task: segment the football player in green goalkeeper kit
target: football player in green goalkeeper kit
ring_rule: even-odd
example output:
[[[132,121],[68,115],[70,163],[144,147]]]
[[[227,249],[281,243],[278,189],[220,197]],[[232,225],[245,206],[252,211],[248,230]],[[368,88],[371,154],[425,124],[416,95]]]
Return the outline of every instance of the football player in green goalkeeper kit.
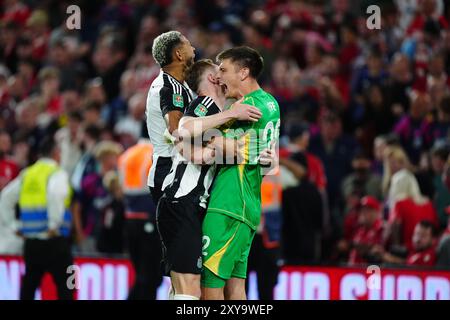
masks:
[[[223,51],[218,55],[219,71],[216,78],[224,88],[226,97],[240,99],[243,104],[249,104],[258,108],[263,116],[256,122],[236,121],[224,132],[225,140],[233,139],[244,145],[242,154],[238,163],[221,165],[213,186],[207,211],[203,224],[203,251],[202,298],[218,300],[223,299],[246,299],[245,288],[245,281],[247,270],[247,261],[252,241],[260,221],[261,211],[261,184],[263,176],[263,169],[258,161],[258,156],[263,149],[270,148],[274,141],[278,140],[280,121],[280,113],[279,106],[276,100],[259,86],[257,79],[263,68],[263,59],[257,51],[248,47],[237,47]]]

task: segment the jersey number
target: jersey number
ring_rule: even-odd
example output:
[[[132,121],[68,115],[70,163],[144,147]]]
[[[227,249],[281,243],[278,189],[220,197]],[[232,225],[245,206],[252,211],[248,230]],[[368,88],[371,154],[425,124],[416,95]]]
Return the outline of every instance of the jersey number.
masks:
[[[264,129],[263,136],[263,141],[266,141],[267,143],[267,148],[270,148],[271,146],[271,142],[275,139],[279,137],[280,125],[280,119],[278,119],[274,129],[274,125],[272,121],[269,121],[266,125]]]
[[[203,245],[202,250],[202,254],[203,256],[207,256],[208,253],[205,250],[209,247],[210,243],[210,239],[209,236],[204,235],[202,239]]]

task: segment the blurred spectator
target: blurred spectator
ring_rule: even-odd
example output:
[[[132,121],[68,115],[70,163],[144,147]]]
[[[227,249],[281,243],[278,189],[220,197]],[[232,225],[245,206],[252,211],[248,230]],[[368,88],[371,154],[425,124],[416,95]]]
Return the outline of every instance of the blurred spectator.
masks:
[[[445,95],[447,96],[443,97],[437,109],[437,119],[430,124],[430,128],[428,132],[427,141],[428,145],[431,145],[436,142],[442,142],[449,141],[450,137],[450,95]]]
[[[383,226],[381,211],[382,207],[376,198],[369,196],[361,198],[360,205],[360,210],[358,220],[360,226],[353,237],[351,244],[352,249],[350,253],[349,263],[353,265],[358,264],[375,262],[374,257],[370,254],[374,246],[382,244]]]
[[[11,181],[19,174],[19,167],[10,157],[12,149],[12,144],[10,135],[5,131],[0,130],[0,191]]]
[[[82,195],[85,200],[84,202],[82,218],[86,222],[83,223],[85,239],[80,244],[81,251],[94,252],[117,253],[122,252],[122,240],[121,236],[117,237],[117,234],[114,242],[109,243],[100,237],[105,237],[105,229],[110,229],[118,214],[111,206],[114,200],[118,197],[117,193],[113,196],[106,187],[103,182],[104,177],[111,171],[117,170],[117,163],[118,157],[122,151],[122,147],[114,142],[108,141],[102,141],[97,144],[92,151],[97,164],[94,170],[86,174],[82,177],[81,184]],[[101,239],[103,241],[97,242]]]
[[[283,216],[282,239],[283,247],[282,245],[283,254],[286,264],[302,264],[317,263],[321,257],[320,246],[320,234],[322,227],[322,215],[323,205],[321,196],[318,190],[306,177],[307,167],[307,162],[306,157],[299,157],[299,162],[295,164],[298,169],[296,174],[297,178],[301,169],[304,173],[297,186],[289,187],[283,190],[282,198]],[[279,164],[284,165],[281,159]]]
[[[35,9],[31,14],[27,20],[26,25],[26,34],[32,41],[33,51],[32,55],[33,59],[41,61],[45,59],[47,52],[48,44],[49,40],[50,32],[48,21],[48,15],[46,11],[41,9]]]
[[[413,164],[417,164],[419,162],[421,150],[425,147],[424,137],[428,136],[429,123],[425,116],[429,110],[430,104],[430,96],[426,93],[416,92],[412,92],[411,97],[411,104],[409,114],[403,116],[395,126],[394,130],[397,135],[398,133],[402,145],[409,156]]]
[[[1,26],[0,41],[1,55],[2,61],[11,72],[15,73],[17,66],[17,42],[19,29],[17,23],[10,21],[5,23],[5,24]]]
[[[55,138],[59,144],[61,149],[61,166],[68,174],[70,178],[74,171],[76,166],[82,155],[81,148],[81,140],[82,130],[81,126],[83,119],[81,113],[74,111],[69,113],[67,126],[60,129],[56,134]]]
[[[125,69],[126,63],[126,51],[124,42],[120,35],[113,33],[109,33],[100,38],[97,42],[95,50],[92,57],[92,62],[102,81],[108,102],[112,101],[119,93],[119,89],[120,77]]]
[[[88,81],[85,86],[84,95],[85,107],[88,108],[96,114],[96,111],[98,111],[102,118],[101,122],[106,125],[111,126],[114,120],[113,115],[111,111],[110,106],[107,102],[106,88],[104,86],[103,80],[98,77]],[[100,120],[96,116],[92,115],[93,119],[89,120],[91,117],[85,114],[84,116],[88,123],[93,124],[98,124],[95,122]],[[93,108],[90,106],[96,106]]]
[[[436,261],[436,249],[434,243],[434,224],[426,220],[422,220],[415,225],[411,240],[412,246],[406,257],[401,257],[395,254],[387,252],[380,246],[374,247],[372,250],[372,254],[381,256],[382,262],[394,264],[405,264],[409,266],[426,267],[431,267],[435,265]]]
[[[387,147],[399,144],[398,139],[395,135],[379,135],[374,139],[374,143],[373,148],[374,159],[372,163],[372,172],[379,176],[384,176],[384,172],[383,168],[386,150]]]
[[[38,119],[39,111],[41,108],[41,100],[37,97],[31,97],[24,100],[17,106],[16,111],[16,115],[17,129],[14,134],[14,140],[18,139],[26,141],[27,146],[29,149],[29,153],[27,161],[30,163],[34,162],[37,158],[38,148],[39,143],[45,135],[45,131],[38,126]]]
[[[410,35],[422,30],[427,23],[431,23],[435,24],[438,29],[444,29],[448,27],[448,23],[445,18],[445,17],[440,14],[437,10],[437,0],[424,0],[420,2],[420,7],[417,9],[415,18],[411,22],[406,31]]]
[[[61,97],[59,92],[60,86],[60,73],[59,69],[52,67],[45,67],[40,71],[38,76],[39,80],[41,96],[41,101],[43,104],[43,110],[47,115],[55,117],[59,115],[63,111],[62,108]]]
[[[327,184],[326,178],[322,162],[320,159],[310,152],[307,151],[308,149],[310,138],[309,128],[307,124],[293,124],[288,130],[288,134],[290,142],[289,146],[289,150],[291,154],[290,158],[296,162],[298,157],[306,157],[307,163],[307,169],[306,176],[320,191],[324,192]]]
[[[137,93],[131,97],[128,104],[128,115],[119,121],[116,125],[114,129],[115,133],[119,135],[121,143],[125,146],[128,147],[134,144],[141,138],[147,136],[147,130],[145,118],[146,102],[146,95],[142,93]]]
[[[445,229],[447,225],[447,218],[446,209],[450,204],[450,190],[445,186],[443,178],[445,166],[447,160],[449,156],[449,146],[438,146],[432,150],[431,155],[431,160],[432,168],[434,173],[433,182],[435,190],[434,200],[434,204],[438,215],[439,221],[439,225],[441,229]]]
[[[335,113],[329,113],[324,115],[320,122],[320,135],[312,137],[309,150],[322,160],[327,178],[327,193],[329,198],[330,210],[336,210],[340,205],[341,197],[340,188],[342,181],[351,171],[351,161],[357,149],[357,144],[353,138],[342,133],[342,126],[341,119]]]
[[[70,181],[74,190],[74,201],[73,210],[75,233],[77,243],[79,247],[80,251],[91,249],[93,245],[88,243],[83,247],[83,243],[86,237],[92,233],[93,229],[93,225],[95,217],[93,212],[95,208],[93,199],[88,195],[83,187],[83,180],[88,176],[96,172],[98,164],[94,155],[94,150],[100,139],[101,130],[94,125],[85,127],[82,137],[82,148],[84,152],[81,158],[76,165]]]
[[[11,21],[15,22],[19,26],[24,26],[30,14],[30,10],[29,10],[28,6],[21,1],[17,0],[6,0],[3,2],[4,10],[1,16],[1,22],[7,22]]]
[[[89,126],[98,126],[99,128],[103,128],[104,126],[104,122],[102,118],[101,111],[101,106],[98,102],[90,100],[88,101],[87,101],[84,107],[83,118],[83,122],[84,126],[88,127]]]
[[[345,200],[352,194],[369,195],[377,199],[382,199],[381,188],[381,178],[370,172],[370,166],[371,164],[369,158],[360,153],[356,154],[352,161],[353,172],[343,180],[342,187],[342,194]],[[347,206],[346,211],[350,210]]]
[[[413,248],[412,237],[416,224],[423,220],[430,221],[436,229],[438,225],[438,220],[436,212],[431,201],[421,194],[417,181],[412,173],[407,170],[403,169],[394,174],[392,178],[389,194],[389,198],[391,202],[389,217],[389,230],[387,234],[388,239],[391,239],[393,244],[405,246],[409,250]]]
[[[383,157],[383,172],[382,191],[385,198],[385,201],[389,207],[392,201],[389,193],[391,185],[392,177],[398,172],[405,170],[409,172],[411,165],[407,156],[405,152],[401,147],[397,145],[393,145],[385,149]]]

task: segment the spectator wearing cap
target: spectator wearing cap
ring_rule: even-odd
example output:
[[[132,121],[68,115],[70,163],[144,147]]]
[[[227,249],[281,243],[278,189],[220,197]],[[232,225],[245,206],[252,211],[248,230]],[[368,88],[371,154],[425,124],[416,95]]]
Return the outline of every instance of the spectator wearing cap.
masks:
[[[450,190],[446,186],[444,182],[443,176],[446,162],[448,158],[449,154],[449,147],[445,145],[437,146],[431,150],[431,166],[434,174],[433,181],[434,188],[435,190],[433,202],[435,206],[437,213],[439,221],[439,225],[441,229],[445,228],[447,224],[447,218],[446,209],[450,204]]]
[[[382,207],[379,201],[374,197],[370,196],[366,196],[361,199],[358,220],[360,226],[353,237],[351,245],[352,249],[350,253],[349,264],[353,265],[358,264],[374,262],[374,258],[369,254],[375,245],[381,245],[383,240],[382,238],[383,234],[383,224],[381,212]]]

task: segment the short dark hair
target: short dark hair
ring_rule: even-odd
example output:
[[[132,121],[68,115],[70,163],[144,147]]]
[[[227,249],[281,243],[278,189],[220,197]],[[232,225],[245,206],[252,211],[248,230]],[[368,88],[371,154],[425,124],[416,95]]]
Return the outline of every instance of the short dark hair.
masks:
[[[264,67],[264,61],[261,55],[256,50],[246,46],[239,46],[241,47],[236,47],[223,51],[217,55],[216,60],[220,62],[226,59],[230,59],[234,63],[238,65],[242,68],[248,68],[252,77],[257,79],[261,73]]]
[[[434,237],[435,231],[435,227],[433,223],[431,221],[427,220],[422,220],[417,224],[419,225],[423,228],[427,229],[431,229],[431,232]]]
[[[43,157],[50,157],[57,146],[57,144],[55,140],[53,135],[48,135],[44,137],[39,144],[39,154]]]
[[[172,57],[173,49],[177,47],[181,43],[182,39],[182,34],[178,31],[170,31],[161,34],[154,39],[152,47],[152,54],[156,62],[162,67],[163,67],[172,63]]]
[[[98,141],[100,138],[101,134],[101,130],[98,126],[94,125],[88,125],[84,130],[85,135],[89,136],[92,140]]]
[[[436,147],[432,148],[431,152],[432,156],[436,157],[440,159],[445,162],[445,160],[446,162],[450,153],[450,152],[449,148],[445,145],[437,145]]]
[[[188,69],[187,74],[186,81],[190,89],[194,91],[195,93],[199,94],[198,91],[202,76],[207,69],[216,66],[212,60],[210,59],[201,59],[196,62]]]
[[[81,112],[77,111],[72,111],[68,114],[68,118],[72,120],[79,121],[77,122],[82,122],[83,120],[83,116]]]

